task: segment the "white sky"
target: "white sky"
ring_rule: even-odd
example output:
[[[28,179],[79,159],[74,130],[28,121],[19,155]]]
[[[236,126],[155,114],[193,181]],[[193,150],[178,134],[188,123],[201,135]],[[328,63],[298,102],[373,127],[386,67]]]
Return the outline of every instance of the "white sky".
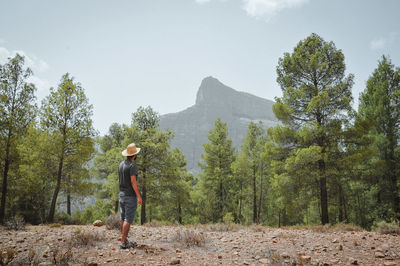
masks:
[[[194,104],[197,91],[203,77],[213,76],[232,88],[272,100],[282,92],[276,82],[276,68],[278,60],[286,52],[291,52],[298,42],[315,32],[328,41],[333,41],[338,49],[342,49],[346,59],[347,73],[355,73],[355,83],[352,96],[357,100],[360,92],[364,90],[366,81],[376,67],[378,61],[383,54],[388,55],[396,66],[400,66],[400,1],[396,0],[196,0],[72,0],[64,1],[0,0],[0,63],[4,63],[6,58],[18,52],[26,55],[26,64],[34,70],[33,82],[37,85],[39,100],[47,95],[51,86],[56,87],[62,75],[68,72],[81,83],[94,109],[94,126],[104,135],[113,122],[130,123],[131,115],[139,106],[150,106],[161,114],[180,111]]]

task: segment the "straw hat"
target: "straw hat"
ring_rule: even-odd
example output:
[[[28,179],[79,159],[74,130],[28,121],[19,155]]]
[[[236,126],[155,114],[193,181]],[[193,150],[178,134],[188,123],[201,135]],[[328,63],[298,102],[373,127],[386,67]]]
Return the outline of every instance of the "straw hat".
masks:
[[[135,143],[132,143],[127,146],[127,147],[128,148],[123,151],[122,150],[122,155],[125,156],[132,156],[138,154],[140,152],[140,148],[137,148]]]

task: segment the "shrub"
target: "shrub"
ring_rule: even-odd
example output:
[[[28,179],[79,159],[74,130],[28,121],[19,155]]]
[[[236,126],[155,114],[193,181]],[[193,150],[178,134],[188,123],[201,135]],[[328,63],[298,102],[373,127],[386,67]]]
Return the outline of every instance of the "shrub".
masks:
[[[47,225],[51,228],[58,228],[63,226],[59,223],[54,223]]]
[[[179,242],[186,246],[186,247],[197,246],[203,246],[205,243],[205,239],[203,233],[204,232],[199,232],[195,230],[188,230],[180,228],[177,232],[175,236],[175,241]]]
[[[377,232],[383,234],[400,234],[400,223],[395,221],[393,221],[389,223],[385,221],[381,221],[374,225],[372,229]]]
[[[223,222],[226,224],[230,224],[234,222],[234,217],[232,213],[230,212],[229,212],[225,214],[223,218]]]
[[[332,229],[336,232],[356,231],[364,231],[364,229],[359,226],[356,225],[351,223],[339,223],[335,225],[334,225]]]
[[[111,203],[107,201],[102,200],[98,200],[93,206],[88,206],[85,210],[80,213],[82,223],[87,224],[89,224],[96,220],[100,220],[105,221],[110,214],[111,216],[113,207]]]
[[[120,230],[120,216],[117,214],[113,214],[108,216],[105,222],[106,228],[110,230],[114,229],[115,230]]]
[[[57,213],[54,219],[56,222],[61,224],[68,225],[73,224],[73,222],[72,218],[69,214],[62,212],[64,213]]]
[[[25,229],[25,221],[23,217],[21,216],[13,216],[15,217],[11,217],[5,224],[7,229],[10,230],[16,230],[16,231]]]

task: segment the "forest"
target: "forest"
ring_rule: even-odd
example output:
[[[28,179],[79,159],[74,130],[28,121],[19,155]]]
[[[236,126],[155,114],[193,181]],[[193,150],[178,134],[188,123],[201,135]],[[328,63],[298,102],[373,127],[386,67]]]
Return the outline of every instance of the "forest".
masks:
[[[0,67],[0,158],[1,182],[0,223],[4,224],[11,219],[24,219],[27,223],[36,224],[58,222],[68,224],[85,224],[118,213],[118,165],[124,159],[120,153],[133,141],[142,149],[137,159],[139,187],[144,204],[139,208],[134,223],[143,224],[153,221],[171,224],[239,223],[244,225],[257,224],[278,227],[283,226],[350,223],[369,229],[381,221],[397,223],[400,219],[400,68],[395,66],[387,54],[378,59],[376,68],[372,69],[363,91],[359,96],[351,95],[355,76],[347,74],[343,51],[316,34],[311,34],[280,58],[276,67],[277,81],[282,91],[282,97],[276,97],[273,110],[280,123],[265,130],[261,122],[251,122],[239,150],[233,147],[226,124],[219,119],[215,121],[215,127],[209,132],[199,164],[201,171],[197,177],[186,170],[185,155],[178,149],[170,146],[175,132],[159,128],[159,113],[151,107],[140,107],[133,113],[129,124],[111,124],[107,134],[100,136],[93,126],[93,109],[80,82],[68,73],[62,76],[57,88],[50,88],[49,94],[38,105],[35,85],[28,81],[33,72],[25,66],[24,57],[18,54]],[[75,212],[71,208],[71,200],[90,195],[96,198],[95,203]],[[58,207],[61,200],[66,202],[66,211],[61,211]],[[357,111],[353,105],[354,97],[360,97]]]

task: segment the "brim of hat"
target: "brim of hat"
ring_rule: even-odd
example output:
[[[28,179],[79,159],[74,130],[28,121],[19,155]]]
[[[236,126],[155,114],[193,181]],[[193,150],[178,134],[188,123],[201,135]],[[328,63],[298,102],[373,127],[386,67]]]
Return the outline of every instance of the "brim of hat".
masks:
[[[136,148],[136,153],[130,154],[127,153],[127,149],[125,149],[122,153],[123,156],[131,156],[135,155],[139,153],[141,149],[140,148]]]

